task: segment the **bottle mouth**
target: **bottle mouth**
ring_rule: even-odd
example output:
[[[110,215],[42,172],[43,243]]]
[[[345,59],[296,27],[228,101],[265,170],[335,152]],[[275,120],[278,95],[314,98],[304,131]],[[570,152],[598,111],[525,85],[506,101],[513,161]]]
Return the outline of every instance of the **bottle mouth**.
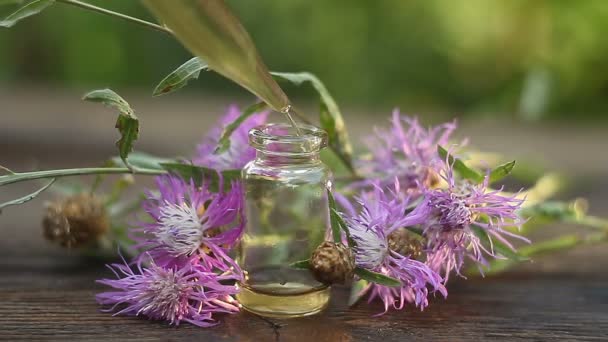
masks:
[[[328,138],[327,133],[323,130],[313,125],[299,124],[300,136],[290,124],[284,123],[271,123],[255,127],[249,131],[249,139],[250,145],[259,151],[281,155],[286,155],[309,154],[317,153],[323,148],[327,146]]]

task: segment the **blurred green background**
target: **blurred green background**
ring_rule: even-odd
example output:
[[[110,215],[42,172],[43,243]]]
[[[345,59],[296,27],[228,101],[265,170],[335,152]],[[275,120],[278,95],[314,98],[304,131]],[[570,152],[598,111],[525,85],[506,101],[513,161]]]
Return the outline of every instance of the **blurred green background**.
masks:
[[[406,112],[436,112],[467,115],[486,114],[509,115],[531,120],[544,119],[591,120],[608,119],[608,49],[606,34],[608,27],[608,0],[380,0],[285,1],[267,0],[229,0],[230,4],[252,35],[269,68],[279,71],[311,71],[322,79],[340,103],[370,108],[382,105],[399,106]],[[170,37],[112,18],[58,3],[38,16],[28,19],[10,30],[0,29],[0,85],[40,83],[54,87],[110,86],[114,88],[129,87],[151,89],[165,75],[191,56]],[[212,94],[243,94],[242,90],[212,73],[207,73],[185,91]],[[136,0],[91,1],[95,4],[142,18],[153,20]],[[10,14],[16,7],[7,5],[0,8],[0,14]],[[290,95],[299,90],[289,89]]]

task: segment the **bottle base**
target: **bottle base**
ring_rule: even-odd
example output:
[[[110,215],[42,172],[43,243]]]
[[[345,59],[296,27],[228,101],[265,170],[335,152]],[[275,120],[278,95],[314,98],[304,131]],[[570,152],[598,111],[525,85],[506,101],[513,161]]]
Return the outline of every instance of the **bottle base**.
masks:
[[[278,318],[292,318],[308,316],[320,313],[326,308],[329,302],[331,289],[328,285],[321,288],[310,289],[306,284],[295,283],[277,284],[267,284],[254,288],[241,284],[241,290],[237,295],[237,299],[244,309],[255,314],[267,317]],[[298,293],[297,289],[308,289],[308,291]],[[286,292],[286,286],[290,291]]]

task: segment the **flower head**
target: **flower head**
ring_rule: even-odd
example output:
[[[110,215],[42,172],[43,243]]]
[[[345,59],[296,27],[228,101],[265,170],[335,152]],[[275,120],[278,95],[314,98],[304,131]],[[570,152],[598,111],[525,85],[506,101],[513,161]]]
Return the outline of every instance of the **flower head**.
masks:
[[[416,118],[400,115],[399,110],[394,110],[391,121],[392,126],[389,130],[381,129],[376,129],[375,134],[367,138],[366,142],[370,153],[367,158],[362,158],[356,162],[361,175],[368,179],[354,184],[354,186],[366,186],[379,181],[384,186],[392,184],[395,177],[399,180],[403,191],[411,193],[420,193],[420,188],[426,185],[432,185],[436,179],[432,170],[437,161],[437,145],[445,145],[457,125],[453,122],[440,125],[426,129],[421,126]]]
[[[177,176],[162,176],[157,178],[158,193],[148,192],[148,198],[144,203],[145,210],[152,217],[152,222],[143,223],[141,228],[135,230],[144,233],[144,237],[140,239],[140,246],[149,249],[149,253],[163,266],[179,261],[184,258],[195,258],[208,265],[224,270],[232,266],[237,267],[233,260],[227,256],[225,249],[235,244],[241,235],[244,227],[242,185],[238,182],[232,182],[230,190],[216,193],[210,191],[208,182],[204,180],[202,186],[198,187],[191,181],[187,182]]]
[[[46,211],[42,223],[44,236],[49,240],[67,248],[76,248],[86,246],[95,243],[100,237],[104,236],[110,228],[109,216],[102,200],[94,195],[87,193],[80,193],[60,200],[51,202],[46,204]]]
[[[384,302],[385,313],[391,305],[397,309],[402,309],[405,302],[411,302],[422,309],[427,306],[428,285],[445,296],[447,293],[440,276],[423,263],[412,258],[408,255],[403,255],[390,248],[388,236],[395,231],[423,223],[428,215],[426,203],[421,203],[410,211],[409,202],[399,191],[399,183],[395,182],[396,191],[388,194],[376,185],[372,192],[363,193],[358,199],[361,209],[360,213],[356,214],[352,206],[345,208],[352,213],[345,218],[351,237],[356,244],[355,251],[355,257],[357,266],[387,275],[397,279],[403,284],[399,287],[391,287],[375,284],[370,285],[366,290],[370,295],[370,301],[378,297]]]
[[[107,279],[97,280],[100,283],[111,287],[115,290],[97,294],[96,299],[101,305],[112,306],[106,311],[113,311],[117,315],[123,315],[144,316],[154,320],[164,320],[177,326],[182,320],[203,327],[216,325],[212,315],[216,313],[233,313],[239,311],[238,305],[232,296],[238,291],[234,285],[224,285],[220,282],[236,279],[231,275],[220,275],[197,266],[186,264],[180,267],[163,268],[151,260],[149,267],[142,267],[141,263],[137,264],[134,270],[126,264],[116,264],[109,266],[118,279]]]
[[[523,222],[516,212],[525,200],[512,196],[507,196],[500,194],[500,190],[493,190],[489,188],[489,174],[481,184],[474,184],[467,180],[457,179],[454,175],[452,165],[446,162],[440,173],[441,177],[447,182],[447,188],[441,189],[428,190],[425,195],[431,215],[424,225],[424,234],[427,238],[428,244],[428,252],[427,263],[436,271],[444,271],[446,280],[452,270],[459,272],[466,256],[482,264],[486,263],[484,254],[494,257],[499,257],[492,248],[488,248],[481,240],[475,230],[480,230],[490,238],[496,239],[510,248],[514,249],[512,245],[505,237],[511,237],[527,241],[529,240],[502,228],[509,227],[520,227]]]
[[[229,149],[223,153],[215,154],[214,152],[217,146],[222,133],[225,127],[237,119],[242,113],[236,105],[232,105],[214,128],[210,130],[208,134],[198,146],[196,155],[192,161],[197,165],[207,167],[217,170],[240,169],[255,158],[255,149],[249,145],[248,138],[248,134],[249,130],[266,122],[268,112],[262,112],[253,114],[243,121],[230,137],[231,144]]]

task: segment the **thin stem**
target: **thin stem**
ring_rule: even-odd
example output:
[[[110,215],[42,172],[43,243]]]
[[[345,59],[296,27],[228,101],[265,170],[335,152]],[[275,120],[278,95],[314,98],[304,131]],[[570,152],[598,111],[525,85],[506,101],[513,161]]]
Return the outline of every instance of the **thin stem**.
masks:
[[[67,169],[51,170],[27,172],[10,174],[11,175],[0,176],[0,186],[25,181],[48,178],[58,178],[70,176],[101,174],[128,174],[153,175],[160,175],[169,173],[165,170],[138,168],[134,168],[131,170],[125,167],[120,167],[108,168],[100,167],[98,168],[81,168]]]
[[[55,0],[58,2],[66,4],[75,6],[84,9],[111,16],[116,17],[128,21],[159,31],[172,35],[172,31],[166,27],[150,22],[140,19],[99,7],[83,2],[75,0]]]

